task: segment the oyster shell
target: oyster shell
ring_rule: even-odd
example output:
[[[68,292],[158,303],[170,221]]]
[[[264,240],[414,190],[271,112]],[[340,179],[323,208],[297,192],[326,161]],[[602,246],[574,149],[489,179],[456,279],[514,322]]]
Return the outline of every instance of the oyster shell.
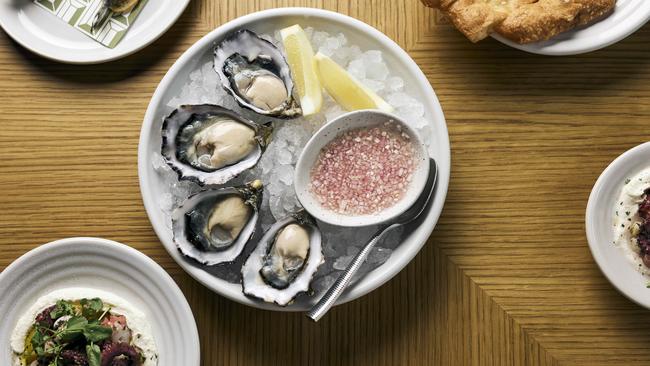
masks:
[[[308,291],[314,275],[323,261],[321,232],[313,220],[304,210],[277,222],[263,236],[242,267],[242,282],[244,294],[283,306],[290,304],[298,294]]]
[[[183,105],[171,113],[163,122],[161,151],[167,162],[178,174],[180,179],[189,179],[201,184],[223,184],[241,173],[257,164],[270,138],[272,131],[270,124],[260,125],[247,120],[230,110],[216,105],[206,104],[202,105]]]
[[[172,213],[172,225],[174,240],[181,252],[186,256],[190,257],[203,264],[212,265],[235,260],[241,253],[245,245],[254,233],[259,216],[258,212],[262,197],[262,181],[256,180],[245,185],[246,186],[207,190],[190,197]]]
[[[278,48],[271,42],[261,38],[252,31],[244,29],[231,34],[216,47],[214,53],[214,67],[220,78],[224,89],[232,95],[241,106],[250,109],[259,114],[282,118],[294,118],[300,116],[302,112],[297,100],[293,96],[294,85],[288,63]]]

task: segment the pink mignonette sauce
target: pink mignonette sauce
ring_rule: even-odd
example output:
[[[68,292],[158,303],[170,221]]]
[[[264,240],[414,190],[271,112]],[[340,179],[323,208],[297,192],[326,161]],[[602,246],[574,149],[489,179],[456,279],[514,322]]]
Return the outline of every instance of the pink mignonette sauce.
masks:
[[[320,204],[325,208],[343,215],[368,215],[377,213],[396,204],[403,198],[412,178],[416,163],[415,158],[415,149],[409,135],[396,122],[388,122],[381,125],[350,130],[340,134],[322,148],[311,172],[310,190]]]

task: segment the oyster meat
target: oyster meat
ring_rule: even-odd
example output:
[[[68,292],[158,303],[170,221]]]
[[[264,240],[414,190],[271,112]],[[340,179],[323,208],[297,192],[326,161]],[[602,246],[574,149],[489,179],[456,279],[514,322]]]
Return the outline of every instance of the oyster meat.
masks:
[[[313,219],[303,210],[276,223],[266,232],[242,267],[242,280],[244,294],[283,306],[290,304],[298,294],[308,291],[314,275],[324,260],[322,252],[321,234]]]
[[[250,30],[241,30],[230,35],[215,48],[214,64],[215,70],[219,75],[224,89],[232,95],[241,106],[250,109],[259,114],[282,118],[294,118],[303,114],[297,101],[293,95],[294,85],[288,63],[278,48],[271,42],[263,39]]]
[[[258,211],[262,198],[262,182],[257,180],[240,187],[233,187],[203,191],[190,197],[178,208],[172,213],[172,226],[175,243],[183,254],[194,259],[203,264],[210,265],[232,261],[240,255],[245,245],[254,233],[259,216]]]
[[[269,124],[259,125],[245,119],[234,112],[219,106],[207,104],[203,105],[185,105],[178,108],[165,119],[162,131],[163,141],[161,151],[168,164],[179,174],[179,178],[192,180],[202,185],[207,184],[223,184],[235,177],[242,172],[256,165],[271,136],[272,129]]]
[[[310,243],[308,230],[295,222],[286,226],[279,231],[269,253],[265,257],[260,273],[267,284],[279,289],[284,289],[288,287],[303,267],[307,258]]]

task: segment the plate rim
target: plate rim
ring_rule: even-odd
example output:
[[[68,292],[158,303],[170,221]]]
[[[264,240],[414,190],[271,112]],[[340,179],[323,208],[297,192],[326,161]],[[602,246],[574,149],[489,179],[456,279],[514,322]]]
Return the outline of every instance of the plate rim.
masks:
[[[122,49],[119,48],[124,40],[116,47],[112,49],[106,48],[109,52],[107,54],[99,56],[88,53],[89,57],[80,58],[73,52],[66,52],[56,53],[42,48],[37,44],[33,44],[28,41],[28,37],[24,36],[25,28],[21,27],[19,28],[10,26],[5,17],[8,16],[17,16],[17,14],[8,14],[0,9],[0,26],[9,37],[24,48],[37,55],[53,61],[69,64],[78,65],[88,65],[99,64],[114,61],[131,55],[138,52],[157,40],[169,30],[178,20],[185,11],[191,0],[174,0],[170,3],[177,6],[178,12],[170,18],[168,23],[160,29],[158,33],[153,33],[142,41],[135,42],[133,46]],[[46,44],[57,46],[44,40]],[[65,49],[56,47],[60,52]],[[57,21],[62,21],[58,18]]]
[[[619,42],[628,37],[640,29],[646,24],[650,22],[650,1],[638,3],[642,6],[646,6],[645,13],[642,12],[638,13],[638,22],[627,23],[619,30],[606,37],[599,41],[594,42],[587,38],[583,40],[580,44],[572,47],[564,48],[559,47],[563,42],[561,41],[549,46],[544,46],[544,42],[538,42],[527,44],[519,44],[508,39],[498,34],[493,33],[489,36],[506,45],[519,50],[534,54],[549,56],[568,56],[584,54],[605,48]],[[571,30],[567,32],[575,32],[575,30]],[[605,20],[605,17],[599,21]]]
[[[164,91],[171,83],[173,78],[194,53],[203,48],[219,35],[265,18],[296,16],[303,17],[318,17],[335,21],[357,29],[375,39],[402,60],[406,61],[404,67],[418,77],[419,85],[432,98],[433,114],[429,118],[440,120],[440,132],[447,147],[438,163],[449,167],[446,173],[440,174],[433,203],[426,221],[420,226],[422,229],[415,239],[419,243],[389,267],[387,263],[382,266],[385,274],[371,282],[365,278],[343,294],[335,305],[339,305],[357,299],[378,288],[393,277],[409,264],[427,242],[443,210],[447,195],[451,172],[451,149],[446,121],[440,102],[427,77],[407,52],[382,32],[360,20],[335,12],[316,8],[300,7],[286,7],[265,10],[241,16],[223,24],[211,31],[188,48],[169,69],[155,90],[144,117],[138,149],[138,175],[141,194],[148,218],[162,245],[183,270],[199,282],[214,292],[239,303],[261,309],[277,311],[305,311],[305,308],[295,306],[281,307],[253,300],[245,296],[241,290],[235,292],[223,287],[218,289],[209,283],[206,276],[215,277],[181,258],[176,248],[171,249],[166,246],[163,224],[154,222],[150,213],[160,208],[153,206],[154,200],[146,184],[151,162],[144,160],[148,146],[149,131],[155,122],[154,118],[157,113],[155,106],[161,104]],[[437,208],[436,201],[442,201]]]
[[[605,168],[596,181],[589,196],[585,214],[585,230],[589,248],[594,260],[603,274],[616,290],[635,303],[645,308],[650,309],[650,299],[645,300],[637,296],[638,292],[634,292],[622,285],[614,270],[608,265],[609,261],[601,249],[602,238],[598,235],[596,227],[598,223],[595,217],[598,202],[600,201],[600,191],[616,176],[612,176],[617,168],[624,166],[631,159],[640,154],[650,155],[650,142],[646,142],[628,149],[618,156]],[[632,264],[628,263],[632,271]]]
[[[188,326],[188,330],[192,338],[189,343],[194,345],[194,350],[187,350],[192,354],[196,354],[196,366],[199,366],[201,358],[200,341],[196,320],[189,304],[185,296],[179,287],[170,275],[154,260],[142,252],[132,247],[122,243],[108,239],[96,237],[69,237],[49,242],[38,246],[24,253],[8,265],[0,274],[0,288],[12,285],[9,283],[3,286],[2,283],[10,279],[14,272],[18,271],[25,267],[29,268],[31,262],[34,257],[42,256],[51,251],[64,251],[68,247],[73,248],[77,246],[84,245],[100,246],[106,248],[114,254],[117,252],[128,253],[129,258],[135,258],[142,265],[147,266],[147,269],[153,271],[152,278],[159,280],[158,286],[162,286],[166,289],[165,294],[169,294],[174,300],[174,308],[179,310],[179,312],[183,317],[182,322]]]

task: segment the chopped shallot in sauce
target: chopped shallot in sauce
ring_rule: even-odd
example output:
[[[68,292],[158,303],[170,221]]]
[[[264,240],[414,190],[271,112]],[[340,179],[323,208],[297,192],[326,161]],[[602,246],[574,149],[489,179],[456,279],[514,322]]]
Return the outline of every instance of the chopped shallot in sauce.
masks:
[[[415,165],[415,149],[409,135],[392,121],[381,125],[350,130],[340,134],[323,147],[311,172],[310,191],[324,208],[345,215],[368,215],[377,213],[394,205],[402,199],[411,181]]]

